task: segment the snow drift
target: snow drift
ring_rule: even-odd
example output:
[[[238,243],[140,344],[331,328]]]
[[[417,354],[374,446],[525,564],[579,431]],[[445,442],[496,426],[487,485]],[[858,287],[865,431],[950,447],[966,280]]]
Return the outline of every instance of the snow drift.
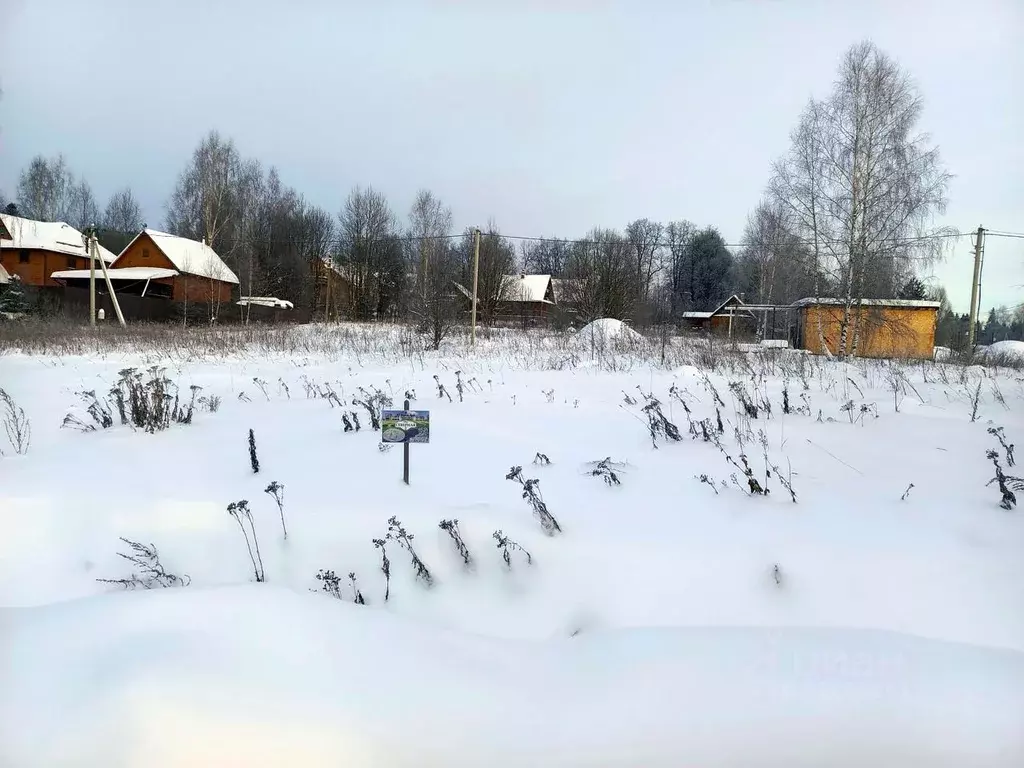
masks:
[[[92,598],[52,607],[4,611],[5,663],[0,681],[0,764],[21,768],[137,766],[180,768],[187,766],[389,766],[701,766],[779,767],[956,766],[1016,768],[1024,757],[1024,655],[877,631],[829,629],[681,628],[621,630],[542,642],[496,640],[437,630],[377,610],[263,585],[202,590],[190,588]]]

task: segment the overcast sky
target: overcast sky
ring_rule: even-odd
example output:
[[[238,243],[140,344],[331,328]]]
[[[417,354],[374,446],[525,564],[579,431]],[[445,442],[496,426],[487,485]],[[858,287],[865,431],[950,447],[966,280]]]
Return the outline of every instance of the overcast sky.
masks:
[[[715,225],[730,243],[740,240],[746,215],[762,194],[772,160],[787,150],[789,133],[808,97],[827,94],[844,48],[869,37],[913,73],[925,97],[923,128],[932,134],[954,178],[945,225],[1024,233],[1024,0],[761,0],[589,2],[582,0],[389,0],[0,0],[0,189],[12,197],[18,173],[32,155],[64,152],[75,171],[89,179],[102,206],[112,191],[129,184],[140,199],[150,226],[162,226],[165,201],[197,141],[212,127],[233,138],[242,153],[278,167],[284,181],[335,213],[352,185],[373,185],[387,194],[397,212],[404,215],[417,188],[428,187],[452,206],[458,228],[494,220],[506,234],[580,237],[593,225],[620,227],[637,217]],[[1024,302],[1024,239],[988,238],[982,307]],[[971,277],[970,239],[962,238],[936,274],[958,310],[967,311]]]

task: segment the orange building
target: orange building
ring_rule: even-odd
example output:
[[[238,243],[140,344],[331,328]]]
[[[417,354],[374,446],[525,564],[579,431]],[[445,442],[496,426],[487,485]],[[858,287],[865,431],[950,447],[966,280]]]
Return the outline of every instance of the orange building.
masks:
[[[210,246],[200,242],[146,228],[117,256],[108,272],[117,291],[193,304],[226,304],[231,301],[234,288],[239,284],[239,279]],[[70,269],[56,272],[51,277],[63,284],[81,288],[89,277],[88,270]]]
[[[38,287],[58,287],[59,283],[52,278],[53,273],[60,270],[88,270],[90,261],[83,235],[80,231],[63,222],[42,222],[8,214],[0,213],[0,265],[10,276],[17,275],[24,285]],[[117,257],[111,252],[99,245],[99,256],[109,265]]]
[[[847,336],[847,351],[859,357],[932,359],[933,355],[939,302],[919,300],[881,299],[864,299],[850,308]],[[807,298],[794,303],[800,316],[796,325],[797,345],[815,354],[822,354],[826,347],[832,356],[840,353],[845,302],[841,299],[823,298]],[[856,350],[852,345],[856,334]]]

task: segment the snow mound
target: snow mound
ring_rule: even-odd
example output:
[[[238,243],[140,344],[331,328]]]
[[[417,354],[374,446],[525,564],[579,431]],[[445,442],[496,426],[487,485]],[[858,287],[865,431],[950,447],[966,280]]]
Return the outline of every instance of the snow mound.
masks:
[[[977,352],[978,357],[990,362],[1004,362],[1012,364],[1024,364],[1024,341],[1008,340],[1004,340],[979,348]]]
[[[110,595],[31,609],[7,609],[0,617],[5,628],[5,664],[0,667],[0,764],[23,767],[136,765],[171,768],[199,765],[250,766],[540,766],[769,766],[850,768],[864,766],[1019,766],[1024,755],[1020,718],[1024,708],[1024,654],[872,630],[743,628],[638,628],[539,642],[499,640],[435,629],[380,610],[263,584],[211,589],[188,588]]]
[[[644,342],[644,337],[620,320],[611,318],[603,318],[592,321],[577,332],[574,341],[578,346],[588,348],[602,348],[608,346],[625,346],[636,345]]]

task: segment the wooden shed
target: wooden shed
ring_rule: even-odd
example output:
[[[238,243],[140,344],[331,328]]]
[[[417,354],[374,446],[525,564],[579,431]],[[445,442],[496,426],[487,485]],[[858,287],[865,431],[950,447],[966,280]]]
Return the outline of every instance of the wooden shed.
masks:
[[[726,336],[732,338],[752,335],[755,330],[756,318],[745,306],[744,302],[736,295],[732,295],[714,309],[710,311],[688,311],[682,313],[682,321],[692,330],[702,330]]]
[[[80,231],[63,222],[42,222],[0,212],[0,264],[8,275],[17,275],[25,286],[58,288],[59,283],[52,278],[52,273],[61,270],[88,269],[90,261],[83,235]],[[110,265],[117,257],[111,252],[100,245],[99,250],[100,257]]]
[[[863,299],[849,308],[848,350],[852,351],[853,338],[856,333],[856,355],[861,357],[930,359],[933,355],[939,302],[919,300],[885,299]],[[839,355],[845,306],[845,300],[828,298],[806,298],[793,303],[798,312],[795,345],[816,354],[823,354],[822,338],[830,354]]]

